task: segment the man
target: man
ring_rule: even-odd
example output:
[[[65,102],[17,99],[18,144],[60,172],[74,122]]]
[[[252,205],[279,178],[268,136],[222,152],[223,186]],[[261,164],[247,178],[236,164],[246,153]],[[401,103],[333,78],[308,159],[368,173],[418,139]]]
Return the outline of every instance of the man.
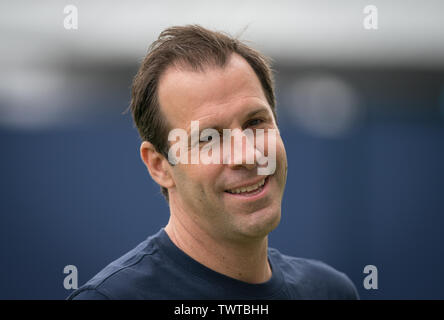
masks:
[[[285,150],[276,122],[275,100],[271,69],[266,59],[259,53],[239,41],[221,33],[213,32],[199,26],[171,27],[162,32],[157,41],[153,43],[133,82],[131,108],[136,125],[143,140],[140,150],[141,157],[151,176],[159,185],[169,204],[170,218],[166,227],[108,266],[86,284],[70,295],[69,299],[357,299],[357,293],[353,284],[345,275],[318,261],[290,257],[268,247],[268,234],[279,225],[281,217],[281,205],[287,174],[287,162]],[[203,163],[202,159],[192,163],[193,152],[205,150],[213,161]],[[178,137],[171,132],[181,129],[188,137],[181,141],[179,152],[172,152]],[[232,145],[231,136],[225,141],[226,133],[229,129],[241,133],[241,141]],[[193,124],[198,124],[197,142],[194,135]],[[259,145],[259,133],[263,133],[264,145]],[[253,141],[246,136],[248,128],[253,134]],[[203,138],[204,127],[210,134]],[[249,145],[254,149],[252,154],[247,151]]]

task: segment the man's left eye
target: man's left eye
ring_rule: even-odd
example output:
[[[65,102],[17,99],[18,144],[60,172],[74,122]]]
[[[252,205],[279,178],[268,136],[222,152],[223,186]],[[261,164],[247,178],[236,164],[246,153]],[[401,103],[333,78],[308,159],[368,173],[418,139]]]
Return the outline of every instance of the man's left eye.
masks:
[[[263,120],[261,119],[254,119],[248,122],[249,126],[253,126],[263,123]]]

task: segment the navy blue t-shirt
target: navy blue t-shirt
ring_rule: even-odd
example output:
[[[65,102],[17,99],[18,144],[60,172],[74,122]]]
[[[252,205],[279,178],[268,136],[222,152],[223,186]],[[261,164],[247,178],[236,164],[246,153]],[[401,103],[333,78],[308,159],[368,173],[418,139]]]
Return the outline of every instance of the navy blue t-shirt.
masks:
[[[70,295],[67,299],[175,299],[179,300],[194,299],[219,299],[223,300],[254,299],[260,300],[271,299],[357,299],[358,295],[355,287],[351,281],[346,275],[319,261],[292,257],[284,255],[272,248],[268,248],[268,258],[272,271],[272,276],[267,282],[259,284],[250,284],[224,275],[210,269],[188,256],[171,241],[165,230],[161,229],[158,233],[150,237],[125,255],[108,265],[88,282]]]

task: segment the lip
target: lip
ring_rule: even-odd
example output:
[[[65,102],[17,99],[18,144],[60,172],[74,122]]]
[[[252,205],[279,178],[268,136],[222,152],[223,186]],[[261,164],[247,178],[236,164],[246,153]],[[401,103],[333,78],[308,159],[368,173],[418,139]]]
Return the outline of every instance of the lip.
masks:
[[[267,192],[268,192],[270,179],[272,178],[272,175],[266,176],[265,183],[261,188],[262,188],[259,193],[254,194],[250,195],[236,194],[229,193],[225,191],[224,193],[228,196],[234,197],[238,199],[250,201],[254,201],[259,199],[265,196]],[[256,182],[256,183],[262,180],[263,178],[262,179]],[[247,184],[250,185],[252,184]]]

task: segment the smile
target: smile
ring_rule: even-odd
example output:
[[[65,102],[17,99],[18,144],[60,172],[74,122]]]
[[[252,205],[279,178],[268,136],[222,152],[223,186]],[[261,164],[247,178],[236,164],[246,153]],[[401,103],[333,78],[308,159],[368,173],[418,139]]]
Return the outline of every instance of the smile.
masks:
[[[230,194],[249,195],[254,195],[260,193],[264,188],[264,186],[268,180],[268,176],[263,179],[257,183],[251,185],[240,187],[235,189],[231,189],[224,191]]]

